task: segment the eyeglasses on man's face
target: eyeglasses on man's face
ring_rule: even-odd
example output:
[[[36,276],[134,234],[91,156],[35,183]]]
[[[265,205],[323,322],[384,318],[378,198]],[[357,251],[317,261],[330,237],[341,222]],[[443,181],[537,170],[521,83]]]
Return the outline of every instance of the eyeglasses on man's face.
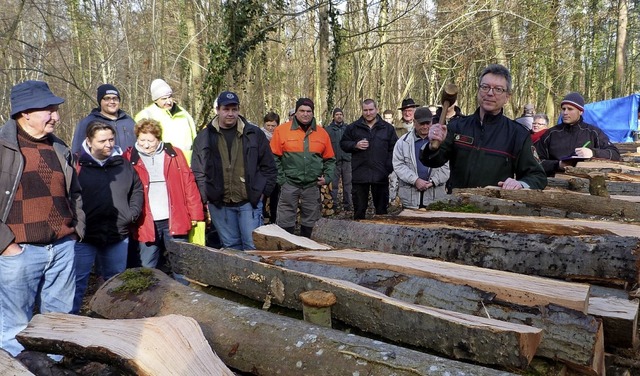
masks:
[[[105,102],[112,102],[116,103],[120,102],[120,98],[116,96],[110,97],[106,97],[106,96],[101,99]]]
[[[544,127],[548,126],[547,125],[546,123],[535,122],[533,123],[532,124],[532,125]]]
[[[488,93],[491,89],[495,95],[499,95],[503,94],[507,92],[507,89],[502,87],[493,87],[489,85],[485,84],[481,84],[479,87],[480,92],[484,93]]]
[[[432,121],[427,121],[425,122],[419,122],[418,125],[423,126],[431,125],[432,123]]]

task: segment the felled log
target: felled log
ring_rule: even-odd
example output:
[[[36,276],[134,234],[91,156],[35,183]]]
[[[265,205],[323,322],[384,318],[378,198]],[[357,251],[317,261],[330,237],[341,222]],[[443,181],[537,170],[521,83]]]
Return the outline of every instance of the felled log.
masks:
[[[53,352],[117,365],[130,374],[139,375],[192,375],[197,376],[207,374],[234,376],[234,375],[213,352],[206,341],[197,322],[190,318],[173,314],[161,317],[132,320],[107,320],[60,313],[48,313],[35,316],[24,330],[17,335],[18,341],[28,349],[46,352]]]
[[[604,176],[605,180],[618,181],[636,182],[640,182],[640,176],[637,172],[629,173],[625,173],[608,171],[602,171],[602,169],[596,169],[596,171]],[[594,174],[594,170],[588,168],[578,167],[572,167],[568,166],[564,174],[571,176],[579,177],[588,179],[590,174]]]
[[[272,224],[259,227],[253,231],[253,238],[256,249],[267,250],[287,250],[304,249],[325,250],[332,249],[328,245],[319,243],[308,238],[291,234],[275,224]]]
[[[640,218],[640,203],[632,203],[625,201],[612,198],[580,194],[569,191],[551,190],[507,190],[487,188],[474,188],[472,189],[453,189],[453,195],[463,197],[470,195],[484,196],[525,203],[534,206],[560,209],[568,212],[589,214],[601,216],[636,219]]]
[[[362,270],[386,270],[396,273],[402,278],[408,276],[415,276],[439,280],[451,285],[460,285],[473,287],[493,296],[498,300],[526,307],[533,307],[542,305],[553,304],[583,313],[587,313],[590,287],[586,284],[565,282],[550,279],[476,267],[435,260],[375,252],[366,252],[343,249],[331,251],[272,252],[252,251],[247,253],[259,256],[262,261],[287,268],[291,264],[287,262],[310,262],[323,265],[331,271],[332,266]],[[337,275],[330,278],[343,279]]]
[[[604,357],[602,324],[592,316],[551,303],[567,304],[563,299],[574,296],[576,302],[582,301],[581,309],[588,298],[589,288],[581,285],[556,281],[549,279],[495,271],[418,258],[372,252],[355,252],[351,250],[338,250],[326,252],[309,251],[291,252],[250,251],[249,253],[260,257],[263,262],[306,273],[349,281],[407,302],[464,313],[534,326],[543,329],[543,337],[536,356],[560,360],[587,374],[602,374]],[[576,305],[570,301],[568,305]]]
[[[0,348],[0,375],[23,376],[34,376],[21,362],[16,359],[10,354],[4,350]]]
[[[559,188],[584,193],[588,193],[589,181],[587,178],[575,177],[563,174],[556,174],[556,177],[548,177],[548,188]],[[625,181],[612,181],[610,180],[606,182],[606,188],[610,195],[623,195],[640,196],[640,183]]]
[[[606,160],[587,160],[578,162],[575,167],[568,166],[570,167],[566,168],[570,171],[583,171],[596,172],[609,173],[609,172],[633,175],[640,175],[640,168],[633,164],[622,162]]]
[[[580,226],[562,226],[549,223],[538,225],[522,219],[492,220],[498,216],[459,213],[437,212],[413,212],[405,214],[413,217],[378,218],[374,221],[350,221],[321,218],[315,225],[312,238],[338,248],[360,248],[384,252],[432,258],[464,264],[531,275],[606,283],[634,283],[638,280],[637,257],[634,253],[640,246],[640,238],[614,235],[611,231]]]
[[[259,262],[257,258],[243,252],[209,249],[187,243],[173,243],[169,250],[171,262],[177,272],[207,284],[227,289],[260,301],[265,301],[302,311],[302,303],[299,298],[300,293],[311,290],[321,290],[333,293],[338,300],[332,307],[333,317],[368,332],[399,342],[431,350],[455,359],[468,360],[488,365],[496,365],[521,368],[526,366],[535,353],[540,341],[541,330],[533,327],[406,303],[352,283],[340,280],[335,280],[289,270]]]
[[[96,293],[91,302],[91,309],[100,315],[109,318],[137,318],[178,313],[194,318],[200,325],[210,345],[228,366],[240,371],[263,375],[336,375],[340,374],[381,375],[442,375],[444,371],[454,374],[493,375],[511,375],[510,373],[458,362],[331,329],[318,327],[303,321],[245,306],[199,292],[172,280],[154,269],[150,287],[137,293],[116,292],[119,288],[127,283],[120,274],[106,282]],[[210,269],[211,265],[201,266]]]

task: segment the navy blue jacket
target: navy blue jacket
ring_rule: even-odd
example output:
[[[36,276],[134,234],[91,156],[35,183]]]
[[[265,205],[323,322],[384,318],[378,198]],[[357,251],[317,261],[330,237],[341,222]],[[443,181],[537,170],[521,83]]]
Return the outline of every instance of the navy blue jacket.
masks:
[[[95,245],[113,244],[127,237],[130,231],[130,225],[136,222],[143,209],[144,201],[144,193],[142,184],[137,174],[129,162],[120,155],[111,156],[102,167],[89,154],[82,150],[78,160],[78,178],[82,191],[83,207],[86,217],[86,230],[83,242]]]
[[[112,125],[116,131],[115,145],[119,146],[123,150],[133,147],[136,141],[136,137],[134,131],[135,121],[126,113],[122,110],[118,110],[118,115],[116,119],[111,119],[105,116],[100,112],[100,108],[94,108],[89,115],[82,119],[78,123],[74,132],[71,148],[72,153],[77,154],[82,151],[82,145],[86,138],[86,130],[88,125],[93,121],[98,121],[107,124]]]
[[[377,114],[376,124],[370,128],[363,117],[360,118],[348,126],[340,142],[341,149],[352,154],[352,183],[361,184],[378,184],[388,182],[389,174],[394,171],[392,162],[394,147],[398,137],[393,126],[385,121]],[[356,149],[356,143],[365,138],[369,141],[369,147],[365,150]]]

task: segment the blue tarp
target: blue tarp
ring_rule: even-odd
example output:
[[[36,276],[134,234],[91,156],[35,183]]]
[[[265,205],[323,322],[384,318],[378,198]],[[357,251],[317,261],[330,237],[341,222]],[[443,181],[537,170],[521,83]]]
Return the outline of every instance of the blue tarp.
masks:
[[[586,104],[583,116],[585,122],[598,126],[609,138],[611,142],[633,142],[633,137],[632,132],[638,131],[638,110],[640,98],[640,94],[633,94],[626,97],[613,99]]]

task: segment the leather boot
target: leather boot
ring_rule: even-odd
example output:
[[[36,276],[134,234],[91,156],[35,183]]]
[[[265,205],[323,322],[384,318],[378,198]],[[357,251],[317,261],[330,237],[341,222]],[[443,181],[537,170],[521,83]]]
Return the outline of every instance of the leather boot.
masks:
[[[288,227],[282,229],[284,230],[291,234],[294,234],[295,226],[293,227]]]
[[[300,229],[300,236],[311,238],[313,227],[301,226]]]

